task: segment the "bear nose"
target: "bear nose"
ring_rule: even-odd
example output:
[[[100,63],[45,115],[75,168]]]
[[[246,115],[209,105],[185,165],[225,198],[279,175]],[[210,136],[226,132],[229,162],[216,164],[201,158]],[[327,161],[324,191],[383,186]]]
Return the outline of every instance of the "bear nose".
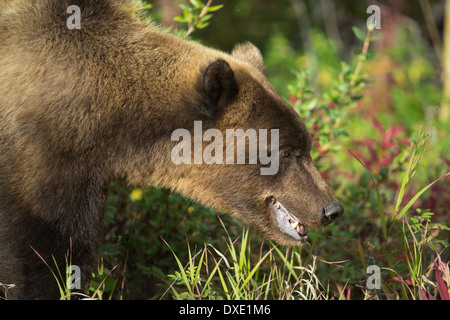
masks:
[[[322,223],[323,225],[327,225],[339,217],[344,213],[344,209],[340,203],[338,202],[334,202],[327,205],[328,206],[322,208]]]

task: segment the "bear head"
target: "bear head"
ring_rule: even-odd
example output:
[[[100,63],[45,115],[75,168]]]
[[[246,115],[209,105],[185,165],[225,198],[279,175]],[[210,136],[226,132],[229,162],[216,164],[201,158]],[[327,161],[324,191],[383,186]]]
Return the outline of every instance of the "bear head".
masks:
[[[312,139],[298,114],[280,97],[264,75],[264,63],[259,50],[249,42],[235,47],[231,55],[209,60],[201,71],[195,88],[185,100],[189,110],[197,110],[196,118],[186,127],[173,131],[172,138],[171,161],[175,164],[168,175],[170,182],[164,184],[208,206],[240,218],[256,228],[269,238],[284,244],[297,245],[307,240],[307,225],[317,228],[326,225],[343,214],[343,209],[315,167],[310,155]]]

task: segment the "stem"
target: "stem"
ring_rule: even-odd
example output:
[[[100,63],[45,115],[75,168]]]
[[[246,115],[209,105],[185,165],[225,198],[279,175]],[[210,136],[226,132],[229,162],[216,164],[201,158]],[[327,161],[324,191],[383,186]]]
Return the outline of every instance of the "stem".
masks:
[[[442,59],[442,43],[439,32],[437,28],[436,23],[433,17],[432,9],[430,5],[429,0],[420,0],[419,3],[422,10],[423,15],[427,29],[433,44],[434,49],[436,52],[436,54],[441,61]]]
[[[195,25],[199,24],[199,23],[201,19],[208,11],[208,9],[212,3],[212,0],[208,0],[207,4],[202,8],[202,10],[199,15],[195,20],[193,23],[191,19],[188,24],[188,29],[185,36],[186,38],[192,33],[196,30]]]
[[[203,8],[199,16],[199,18],[203,17],[206,14],[209,7],[212,3],[212,0],[208,0],[207,4]]]
[[[359,56],[358,63],[356,67],[350,82],[349,91],[348,89],[349,92],[354,88],[355,82],[361,71],[363,63],[367,54],[370,43],[370,37],[373,31],[373,29],[369,28],[368,29],[364,42],[362,51],[360,55]]]
[[[444,26],[443,41],[444,39],[443,59],[442,64],[443,62],[443,94],[439,118],[443,122],[450,120],[450,103],[449,105],[450,97],[450,78],[449,80],[450,72],[450,58],[449,60],[450,52],[450,0],[446,0],[445,11]]]
[[[185,35],[186,38],[193,32],[195,31],[195,28],[192,21],[192,13],[190,13],[191,17],[191,18],[188,23],[188,29]]]

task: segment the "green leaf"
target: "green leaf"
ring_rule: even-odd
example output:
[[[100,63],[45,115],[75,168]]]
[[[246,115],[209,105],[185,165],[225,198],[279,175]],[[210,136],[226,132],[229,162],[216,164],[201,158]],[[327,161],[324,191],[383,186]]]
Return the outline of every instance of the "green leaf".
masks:
[[[185,23],[189,22],[186,20],[186,18],[179,16],[175,16],[173,20],[177,22]]]
[[[205,5],[199,0],[190,0],[191,4],[196,8],[203,8]]]
[[[205,22],[209,20],[213,15],[211,14],[208,14],[204,15],[201,19],[202,22]]]
[[[312,110],[317,107],[318,99],[316,98],[314,98],[309,101],[308,101],[303,104],[302,103],[302,108],[303,108],[310,111],[311,110]]]
[[[214,6],[210,6],[207,10],[207,12],[214,12],[220,10],[224,5],[222,4],[220,5]]]
[[[447,226],[443,224],[439,223],[431,223],[430,225],[440,228],[440,229],[450,231],[450,227]]]
[[[209,22],[204,22],[206,23],[201,23],[196,25],[197,30],[198,29],[202,29],[208,26],[209,24]]]
[[[366,37],[366,35],[362,30],[355,26],[353,26],[352,29],[355,35],[359,40],[364,41]]]

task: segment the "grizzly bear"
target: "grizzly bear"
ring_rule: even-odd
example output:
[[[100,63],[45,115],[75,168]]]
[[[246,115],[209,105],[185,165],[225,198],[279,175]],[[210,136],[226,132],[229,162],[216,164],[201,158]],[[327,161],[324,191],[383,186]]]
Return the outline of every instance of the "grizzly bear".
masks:
[[[66,266],[68,262],[79,267],[84,286],[99,260],[99,242],[108,186],[112,180],[120,180],[129,185],[148,185],[169,188],[214,209],[240,218],[269,238],[287,245],[298,245],[307,239],[306,225],[313,227],[325,226],[342,214],[343,209],[313,164],[310,155],[312,144],[308,131],[297,113],[280,97],[264,75],[264,64],[259,50],[250,43],[238,45],[228,54],[183,39],[133,17],[130,4],[124,1],[56,0],[0,0],[0,287],[9,289],[2,294],[9,299],[42,299],[59,298],[57,283],[43,260],[52,265]],[[172,136],[176,129],[185,129],[194,136],[194,124],[201,122],[201,134],[207,131],[226,135],[226,130],[239,129],[261,133],[267,130],[264,144],[258,135],[258,157],[252,160],[246,153],[244,163],[223,161],[193,161],[189,164],[172,161],[173,150],[182,140]],[[80,15],[78,27],[69,28],[70,6],[78,6]],[[273,174],[262,174],[261,168],[271,166],[259,156],[265,154],[276,160]],[[211,136],[192,143],[203,150],[213,141]],[[214,156],[226,150],[215,144]],[[227,153],[240,151],[234,146]],[[64,259],[70,251],[70,262]],[[249,140],[250,135],[239,138]]]

